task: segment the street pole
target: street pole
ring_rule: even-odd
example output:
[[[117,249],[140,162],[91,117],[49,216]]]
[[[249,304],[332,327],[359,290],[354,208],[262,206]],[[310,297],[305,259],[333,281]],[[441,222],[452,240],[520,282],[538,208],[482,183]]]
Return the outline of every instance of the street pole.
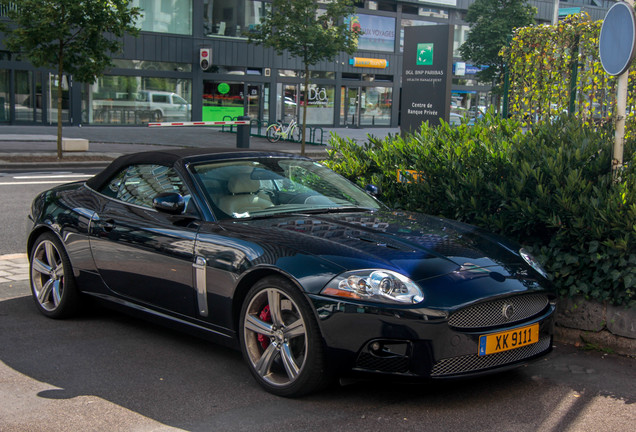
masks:
[[[558,23],[559,9],[559,0],[554,0],[553,12],[552,25],[556,25]]]
[[[627,94],[628,88],[629,68],[618,77],[617,87],[616,118],[615,137],[613,149],[612,166],[612,171],[615,178],[620,177],[620,171],[623,166],[623,157],[625,130],[626,114]],[[626,3],[633,7],[634,4],[634,0],[626,0]]]

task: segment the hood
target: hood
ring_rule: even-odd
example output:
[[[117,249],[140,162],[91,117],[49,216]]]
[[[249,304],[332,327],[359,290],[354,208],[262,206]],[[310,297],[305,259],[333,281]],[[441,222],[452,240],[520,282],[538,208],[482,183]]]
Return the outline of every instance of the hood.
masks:
[[[473,272],[480,268],[498,272],[508,277],[520,266],[524,266],[524,262],[517,252],[519,247],[473,226],[449,220],[409,212],[381,211],[378,212],[328,213],[313,215],[296,214],[287,216],[238,222],[248,224],[252,236],[261,237],[260,241],[271,242],[318,256],[340,266],[345,270],[369,268],[382,268],[395,270],[417,281],[465,270]]]

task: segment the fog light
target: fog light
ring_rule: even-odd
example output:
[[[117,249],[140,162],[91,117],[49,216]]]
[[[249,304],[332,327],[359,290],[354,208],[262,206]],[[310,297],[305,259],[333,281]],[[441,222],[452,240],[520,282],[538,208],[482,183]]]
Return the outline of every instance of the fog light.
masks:
[[[373,342],[371,345],[371,350],[377,353],[378,351],[379,353],[382,347],[381,344],[378,342]]]

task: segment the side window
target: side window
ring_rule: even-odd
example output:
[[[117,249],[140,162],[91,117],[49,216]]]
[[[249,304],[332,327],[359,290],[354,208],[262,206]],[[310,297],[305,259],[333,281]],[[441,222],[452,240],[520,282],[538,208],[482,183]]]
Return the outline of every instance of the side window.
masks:
[[[99,192],[102,194],[112,198],[116,198],[121,187],[126,171],[125,168],[112,178]]]
[[[169,103],[168,96],[166,95],[152,95],[152,101],[156,103]]]
[[[157,165],[133,165],[127,169],[122,179],[117,198],[125,202],[152,208],[152,201],[155,196],[163,192],[175,192],[180,194],[185,197],[189,194],[181,179],[173,169],[165,166]]]

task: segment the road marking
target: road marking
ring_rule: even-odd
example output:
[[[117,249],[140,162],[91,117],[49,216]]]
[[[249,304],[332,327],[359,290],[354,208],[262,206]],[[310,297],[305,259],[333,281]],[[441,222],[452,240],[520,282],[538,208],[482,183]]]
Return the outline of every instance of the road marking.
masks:
[[[10,254],[0,255],[0,260],[9,260],[23,258],[27,259],[27,255],[24,253],[16,253],[14,254]]]
[[[0,186],[19,185],[28,185],[49,184],[61,184],[66,182],[62,180],[57,180],[59,181],[44,181],[24,182],[0,182]]]
[[[14,179],[26,180],[27,179],[44,179],[51,178],[49,179],[58,178],[87,178],[91,177],[91,175],[79,174],[74,175],[70,174],[66,175],[42,175],[20,176],[13,176]]]

